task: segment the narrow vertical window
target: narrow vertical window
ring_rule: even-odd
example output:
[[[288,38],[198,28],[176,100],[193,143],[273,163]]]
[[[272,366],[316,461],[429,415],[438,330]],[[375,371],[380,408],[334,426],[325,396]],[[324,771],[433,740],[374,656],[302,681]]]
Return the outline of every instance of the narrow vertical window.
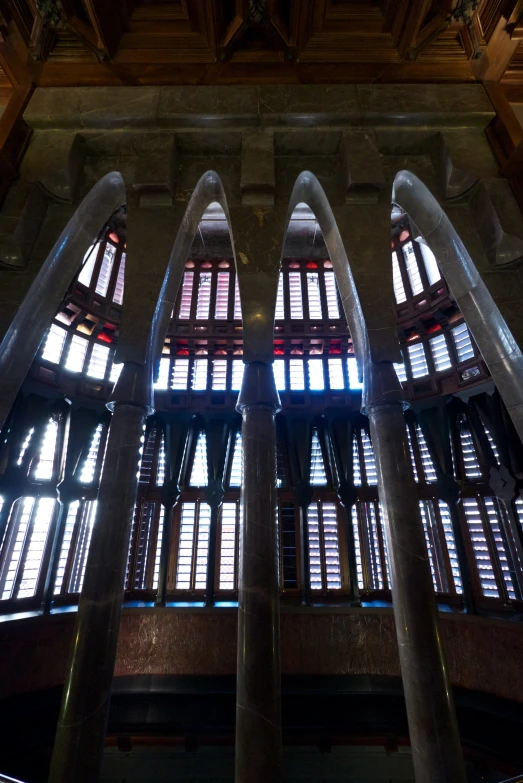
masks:
[[[396,302],[398,304],[405,302],[407,297],[406,296],[398,260],[397,254],[394,250],[392,254],[393,282],[393,286]]]
[[[170,369],[170,359],[167,355],[167,357],[161,357],[159,365],[158,375],[158,379],[154,382],[154,388],[158,390],[167,390],[168,388]]]
[[[236,557],[237,525],[237,504],[234,502],[223,502],[221,512],[221,529],[219,563],[219,590],[235,590]]]
[[[50,419],[47,425],[40,450],[39,457],[35,473],[35,479],[38,481],[50,481],[53,477],[55,457],[58,434],[58,424],[55,420]]]
[[[231,391],[240,391],[242,383],[245,366],[242,359],[233,359],[232,364]]]
[[[212,390],[217,391],[225,391],[227,388],[227,359],[213,359],[212,364]]]
[[[99,247],[99,243],[95,243],[87,252],[84,258],[83,265],[77,279],[79,283],[89,288],[91,281],[97,257]]]
[[[290,307],[290,315],[291,319],[303,320],[303,315],[302,286],[301,281],[301,272],[289,272],[288,276]]]
[[[397,377],[401,384],[407,381],[407,375],[405,366],[404,362],[402,363],[395,363],[393,364]]]
[[[65,364],[65,369],[71,372],[79,373],[82,372],[88,345],[88,341],[86,339],[74,334],[70,343]]]
[[[303,359],[290,359],[289,363],[290,381],[290,389],[293,391],[299,391],[304,390],[304,376]]]
[[[211,297],[212,275],[211,273],[200,272],[197,301],[196,314],[196,318],[199,319],[205,320],[209,318],[210,304]]]
[[[240,488],[242,483],[242,475],[243,471],[242,464],[242,443],[241,432],[238,432],[235,437],[232,460],[229,483],[229,487],[234,488]]]
[[[215,311],[214,315],[215,319],[227,319],[228,315],[229,291],[229,272],[220,272],[217,273],[217,283],[215,307]]]
[[[342,362],[342,358],[328,358],[329,386],[331,390],[343,390],[345,387],[345,381]]]
[[[318,502],[308,506],[308,520],[310,579],[311,589],[316,591],[327,590],[337,590],[341,588],[341,576],[339,546],[339,538],[336,507],[334,503]]]
[[[436,592],[445,593],[449,592],[449,587],[447,581],[438,529],[432,501],[424,501],[420,500],[419,505],[425,536],[425,540],[429,559],[429,563],[433,581],[433,585]]]
[[[458,595],[463,593],[462,587],[461,574],[457,554],[451,516],[449,507],[445,502],[440,500],[438,503],[442,525],[453,578],[455,590]]]
[[[153,581],[152,586],[153,590],[157,590],[158,586],[159,578],[160,564],[163,535],[165,515],[165,509],[163,505],[161,505],[158,526],[158,530],[156,548],[153,575]]]
[[[282,359],[278,359],[273,361],[273,370],[275,381],[276,387],[278,391],[286,391],[285,366],[285,361]]]
[[[403,246],[402,250],[413,296],[415,296],[423,291],[423,285],[418,264],[412,242],[408,242]]]
[[[109,381],[113,384],[117,382],[120,376],[121,372],[123,368],[123,363],[117,363],[113,361],[110,372]]]
[[[47,361],[51,362],[59,365],[67,333],[65,329],[55,324],[52,324],[48,332],[42,354],[42,358]]]
[[[414,345],[408,345],[408,351],[412,376],[414,379],[426,376],[428,373],[428,368],[423,343],[420,342]]]
[[[471,481],[482,480],[482,471],[479,462],[471,431],[466,422],[463,419],[459,424],[459,431],[463,462],[463,466],[466,480]]]
[[[323,361],[320,359],[312,359],[308,358],[309,389],[313,391],[322,391],[325,389],[325,385],[323,367]]]
[[[510,555],[507,549],[506,543],[502,528],[504,521],[502,518],[503,510],[501,504],[497,498],[487,497],[484,500],[486,515],[491,530],[491,534],[495,551],[497,556],[502,578],[504,582],[507,593],[509,599],[516,599],[513,581],[513,576],[509,562]]]
[[[280,272],[278,284],[276,304],[275,317],[276,320],[283,320],[285,316],[284,311],[284,305],[283,282],[283,274]]]
[[[191,318],[192,298],[194,279],[194,272],[190,271],[186,271],[184,274],[180,302],[180,307],[178,315],[178,318],[182,320],[187,320]]]
[[[415,458],[412,441],[411,434],[409,426],[406,426],[406,430],[409,448],[411,463],[415,482],[418,483],[419,481]]]
[[[445,335],[444,334],[440,334],[429,341],[430,346],[436,372],[443,371],[450,368],[452,365],[450,358]]]
[[[81,511],[74,556],[71,569],[71,575],[68,588],[68,592],[73,593],[79,593],[82,589],[91,537],[97,510],[97,501],[91,501],[83,504]]]
[[[307,273],[306,277],[307,281],[307,289],[309,309],[309,319],[322,319],[322,307],[319,284],[319,275],[316,273]]]
[[[196,391],[202,391],[207,389],[207,382],[208,360],[201,358],[196,358],[194,361],[193,366],[192,389]]]
[[[358,367],[356,358],[352,357],[347,357],[347,364],[349,380],[349,388],[352,390],[358,390],[363,388],[363,383],[359,380],[358,371]]]
[[[280,508],[280,541],[283,578],[283,585],[284,589],[294,589],[298,587],[297,572],[296,532],[295,515],[295,510],[293,502],[282,502]]]
[[[102,297],[106,297],[112,272],[116,252],[116,248],[111,244],[107,243],[105,249],[95,291]]]
[[[464,323],[451,330],[455,345],[459,363],[464,362],[474,357],[474,352],[470,338],[469,331],[466,324]]]
[[[189,359],[175,359],[173,363],[171,382],[171,389],[176,390],[187,390],[188,383]],[[205,385],[206,383],[206,360],[204,360],[205,366]]]
[[[442,278],[438,264],[434,255],[428,246],[423,241],[418,243],[421,252],[430,287],[431,286],[438,282]]]
[[[165,437],[163,431],[161,434],[160,450],[159,448],[157,467],[156,484],[157,487],[161,487],[164,485],[166,472],[166,460],[165,441]]]
[[[488,544],[486,538],[479,504],[477,498],[463,498],[463,508],[469,531],[469,535],[475,557],[477,570],[480,584],[483,595],[487,597],[499,597],[494,571],[491,560]]]
[[[241,320],[242,316],[241,301],[239,287],[238,276],[236,273],[235,278],[234,303],[234,320]]]
[[[207,486],[208,482],[207,453],[206,435],[202,430],[198,434],[195,452],[189,484],[194,487],[202,487]]]
[[[327,482],[327,478],[325,468],[321,446],[317,431],[314,429],[312,436],[310,466],[310,484],[313,486],[326,486]]]
[[[328,318],[332,320],[337,320],[340,318],[340,314],[337,291],[334,272],[330,271],[325,271],[324,276],[325,283],[327,304]]]
[[[103,431],[103,427],[100,423],[96,428],[92,437],[88,452],[80,470],[79,479],[80,483],[85,484],[92,484],[95,478],[98,456]]]
[[[353,459],[353,482],[355,486],[362,486],[362,475],[359,454],[358,438],[355,432],[353,435],[353,451],[352,455]]]
[[[365,469],[366,477],[366,483],[369,485],[377,485],[377,471],[375,458],[370,438],[366,432],[362,429],[361,434],[361,439]]]
[[[422,431],[420,426],[417,424],[416,433],[418,443],[418,447],[423,467],[425,482],[428,483],[435,483],[437,480],[437,474],[427,445]]]
[[[87,371],[87,375],[90,377],[103,380],[105,377],[107,364],[109,356],[109,348],[105,346],[95,343],[92,348],[91,354]]]
[[[59,595],[62,589],[65,572],[67,566],[67,562],[80,503],[78,500],[72,502],[69,506],[67,514],[63,539],[58,564],[57,573],[54,590],[54,595]]]
[[[354,537],[355,555],[357,570],[357,581],[360,589],[364,589],[363,566],[360,541],[359,526],[357,506],[355,503],[352,507],[351,516]]]
[[[122,253],[115,286],[113,297],[113,302],[118,305],[122,305],[123,300],[124,288],[125,270],[126,258],[126,254]]]
[[[182,502],[176,583],[176,589],[193,590],[204,590],[206,586],[208,551],[208,541],[210,521],[210,506],[204,503]]]

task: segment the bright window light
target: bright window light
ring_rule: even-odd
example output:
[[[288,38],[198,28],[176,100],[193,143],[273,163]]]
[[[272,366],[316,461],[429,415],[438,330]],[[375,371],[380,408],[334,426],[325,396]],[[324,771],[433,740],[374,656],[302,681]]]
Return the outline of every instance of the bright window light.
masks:
[[[66,370],[77,373],[82,372],[88,345],[88,341],[84,338],[75,334],[72,338],[67,355],[65,366]]]
[[[341,390],[345,389],[345,381],[342,360],[341,358],[328,358],[329,385],[331,390]]]
[[[359,381],[358,375],[358,371],[357,360],[353,357],[348,357],[347,360],[347,364],[349,379],[349,388],[353,390],[363,389],[363,383]]]
[[[188,384],[189,359],[174,359],[173,365],[171,383],[171,389],[176,390],[187,390]]]
[[[286,391],[285,366],[285,360],[281,359],[278,359],[273,361],[273,370],[275,381],[276,387],[278,391]]]
[[[303,359],[290,359],[289,363],[290,381],[290,389],[294,391],[299,391],[304,390],[304,376]]]
[[[95,343],[93,346],[88,368],[87,373],[88,376],[96,379],[105,379],[106,370],[109,354],[109,348],[105,346]]]
[[[170,367],[170,359],[167,355],[167,357],[161,357],[159,367],[158,380],[154,384],[154,388],[158,390],[168,390]]]
[[[43,351],[42,358],[47,361],[58,364],[60,361],[67,333],[65,329],[55,324],[52,324],[48,332]]]
[[[322,359],[308,359],[309,389],[313,391],[324,391],[325,385],[323,367],[323,363]]]

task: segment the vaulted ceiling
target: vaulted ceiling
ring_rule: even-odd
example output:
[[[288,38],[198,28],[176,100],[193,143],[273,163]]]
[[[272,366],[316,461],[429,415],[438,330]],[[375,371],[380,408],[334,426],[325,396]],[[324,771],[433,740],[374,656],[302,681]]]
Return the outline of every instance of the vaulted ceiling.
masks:
[[[43,86],[63,85],[218,84],[473,81],[501,82],[514,94],[523,89],[523,51],[519,45],[523,34],[523,0],[0,0],[0,61],[6,76],[4,86],[28,81]]]

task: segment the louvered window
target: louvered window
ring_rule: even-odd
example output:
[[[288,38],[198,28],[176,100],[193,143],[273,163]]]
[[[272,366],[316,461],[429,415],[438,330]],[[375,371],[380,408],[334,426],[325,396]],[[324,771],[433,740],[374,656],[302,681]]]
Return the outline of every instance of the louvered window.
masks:
[[[187,390],[188,383],[189,359],[175,359],[172,366],[171,389],[176,390]],[[204,360],[205,374],[205,387],[206,385],[206,360]]]
[[[407,375],[405,365],[404,363],[395,363],[393,365],[400,383],[403,383],[407,381]]]
[[[212,390],[217,391],[225,391],[227,388],[227,359],[214,359],[212,362]]]
[[[240,391],[242,383],[245,366],[242,359],[233,359],[232,365],[231,391]]]
[[[35,595],[38,587],[43,557],[57,504],[53,498],[42,498],[24,497],[15,501],[12,507],[2,547],[0,560],[2,564],[0,571],[0,592],[3,600],[14,598],[27,598]]]
[[[211,297],[212,277],[211,273],[204,273],[200,273],[199,283],[196,312],[196,318],[205,320],[209,318],[210,304]]]
[[[511,561],[511,555],[508,550],[504,532],[506,521],[505,511],[501,502],[496,497],[485,497],[483,500],[487,517],[489,523],[494,546],[497,556],[499,566],[501,571],[501,575],[504,581],[507,594],[510,599],[516,599],[513,580],[515,576],[512,571],[510,563]]]
[[[100,245],[100,243],[97,243],[91,247],[85,255],[83,265],[78,276],[78,282],[87,287],[91,286],[90,285]]]
[[[424,473],[425,483],[435,483],[437,480],[437,476],[435,468],[421,428],[418,424],[416,430],[419,451]]]
[[[79,519],[76,515],[76,536],[74,557],[71,566],[71,573],[68,588],[68,592],[73,593],[80,593],[82,588],[90,544],[97,508],[97,500],[81,503]]]
[[[117,382],[123,369],[123,363],[117,363],[113,362],[111,368],[109,380],[113,384]]]
[[[353,435],[353,482],[355,486],[362,486],[362,477],[359,454],[358,438],[355,432]]]
[[[118,305],[122,305],[123,300],[124,288],[125,270],[126,258],[126,254],[122,253],[120,264],[118,271],[113,297],[113,302]]]
[[[335,278],[334,272],[325,271],[324,275],[328,315],[328,319],[337,320],[340,318],[340,310],[338,300],[337,288]]]
[[[161,505],[160,509],[155,557],[153,573],[153,578],[152,587],[155,591],[158,588],[160,565],[161,554],[163,535],[165,515],[165,509],[163,505]]]
[[[331,390],[343,390],[345,387],[345,381],[342,362],[342,359],[338,358],[328,358],[329,386]]]
[[[283,586],[284,590],[291,589],[296,589],[298,585],[297,576],[296,530],[295,517],[295,510],[294,503],[290,502],[282,502],[280,506],[280,515],[279,519],[281,563],[283,574]]]
[[[207,381],[208,359],[198,358],[194,360],[193,366],[192,387],[193,391],[202,391],[207,389]]]
[[[396,302],[398,304],[402,303],[406,301],[406,296],[398,260],[397,253],[394,251],[392,254],[393,280],[393,285]]]
[[[283,320],[285,316],[284,309],[283,279],[282,273],[280,272],[278,284],[276,305],[275,316],[275,320]]]
[[[359,588],[364,589],[365,587],[364,580],[362,554],[360,544],[359,529],[359,525],[357,505],[353,504],[351,512],[351,517],[353,530],[355,554],[355,557],[357,569],[357,579]]]
[[[412,242],[408,242],[403,246],[402,250],[411,287],[412,293],[415,296],[423,291],[423,285],[417,260]]]
[[[92,484],[95,478],[98,456],[103,431],[103,427],[100,423],[95,430],[90,444],[88,453],[81,467],[79,478],[80,483],[85,484]]]
[[[223,502],[221,510],[221,529],[219,555],[219,589],[232,591],[236,588],[236,563],[237,541],[238,519],[238,507],[236,502]]]
[[[58,434],[58,424],[54,419],[49,419],[40,448],[39,456],[34,476],[37,481],[50,481],[53,477],[55,457]]]
[[[373,485],[377,485],[377,474],[375,458],[371,443],[370,438],[366,432],[362,429],[361,434],[361,439],[364,463],[365,467],[366,482],[369,486]]]
[[[48,332],[43,351],[42,358],[47,361],[51,362],[55,364],[59,364],[64,346],[67,333],[65,329],[55,324],[52,324]]]
[[[132,582],[129,587],[136,590],[144,590],[148,588],[148,574],[154,528],[154,524],[156,515],[156,503],[144,500],[136,504],[133,543],[133,573]]]
[[[105,377],[107,364],[109,356],[109,348],[105,346],[95,343],[92,348],[92,350],[87,371],[87,376],[97,379],[104,379]]]
[[[428,246],[424,243],[420,241],[419,246],[422,256],[430,287],[431,286],[438,282],[441,278],[441,273],[436,258]]]
[[[471,432],[467,423],[462,419],[459,424],[459,432],[465,478],[469,481],[477,481],[482,479],[482,473]]]
[[[180,531],[176,580],[176,588],[184,590],[204,590],[206,586],[209,529],[210,525],[210,506],[204,503],[194,502],[183,502],[181,510]]]
[[[166,390],[168,386],[170,370],[170,357],[162,357],[159,362],[158,377],[154,384],[154,388],[158,390]]]
[[[306,277],[307,279],[307,287],[309,310],[309,317],[311,320],[316,319],[322,319],[322,307],[319,284],[319,277],[318,273],[307,273]]]
[[[77,373],[82,372],[88,345],[88,341],[86,339],[74,334],[70,343],[65,366],[66,370]]]
[[[323,367],[323,361],[320,359],[308,359],[309,389],[313,391],[322,391],[325,389],[325,385]]]
[[[61,591],[63,583],[72,539],[78,512],[81,502],[77,500],[72,502],[68,507],[63,539],[58,562],[57,574],[54,589],[54,594],[58,595]]]
[[[519,496],[515,501],[515,508],[517,517],[522,528],[523,528],[523,501]]]
[[[285,365],[285,361],[282,359],[278,359],[273,361],[273,370],[275,381],[276,387],[278,391],[286,391]]]
[[[455,345],[459,363],[464,362],[474,357],[474,352],[470,338],[469,331],[466,324],[464,323],[452,329],[452,333]]]
[[[156,481],[156,486],[161,487],[163,486],[165,481],[166,467],[165,437],[162,431],[161,436],[160,448],[158,455],[158,459]]]
[[[341,575],[338,526],[336,508],[335,503],[323,502],[317,502],[308,506],[308,526],[310,571],[310,582],[312,590],[321,591],[339,590],[341,586]]]
[[[288,278],[290,305],[290,315],[291,319],[303,320],[303,304],[302,297],[301,272],[289,272]]]
[[[312,436],[310,467],[310,484],[313,486],[326,486],[327,480],[321,445],[316,431],[314,429]]]
[[[479,580],[483,596],[497,598],[499,595],[493,566],[485,532],[479,503],[477,499],[473,498],[463,498],[463,508],[469,531],[469,535],[474,553]]]
[[[359,380],[358,371],[357,360],[352,357],[347,358],[347,363],[349,382],[349,388],[352,390],[358,390],[363,388],[363,383]]]
[[[181,320],[187,320],[191,318],[192,297],[194,282],[194,272],[186,271],[184,274],[180,302],[180,307],[178,317]]]
[[[438,503],[441,521],[444,533],[446,545],[456,593],[462,594],[462,585],[461,574],[457,554],[451,516],[449,507],[445,502],[440,500]]]
[[[299,359],[290,359],[289,363],[290,385],[290,389],[294,391],[299,391],[304,390],[304,375],[303,360]]]
[[[374,502],[356,504],[356,514],[353,513],[353,527],[356,544],[357,563],[359,562],[358,572],[361,588],[369,590],[380,590],[388,588],[386,555],[382,524]]]
[[[233,452],[229,483],[229,487],[233,488],[237,487],[240,488],[242,483],[242,476],[243,472],[242,465],[242,444],[241,433],[238,432],[235,438]]]
[[[217,283],[215,307],[215,319],[227,319],[228,315],[229,289],[229,272],[218,272],[217,277]]]
[[[234,320],[242,320],[242,314],[240,294],[239,288],[238,277],[239,276],[235,275],[235,282],[234,305]]]
[[[412,378],[418,378],[426,376],[428,373],[428,368],[426,360],[425,352],[423,343],[420,342],[414,345],[408,345],[408,351],[411,369]]]
[[[202,430],[198,434],[195,452],[189,484],[193,487],[202,487],[207,486],[208,482],[207,453],[206,435]]]
[[[419,500],[420,512],[423,524],[427,549],[434,588],[436,592],[447,593],[450,591],[445,570],[443,550],[442,544],[439,533],[438,526],[433,504],[431,500],[425,501]]]
[[[440,334],[430,340],[430,346],[434,363],[435,369],[437,372],[446,370],[452,366],[447,345],[446,339],[444,334]]]
[[[17,461],[17,465],[20,466],[22,463],[26,452],[28,448],[36,428],[32,427],[28,432],[21,446],[19,456]]]
[[[417,470],[415,457],[413,447],[411,434],[409,426],[407,426],[406,430],[408,442],[411,462],[415,482],[418,483],[419,479]]]
[[[142,486],[148,485],[154,482],[153,471],[157,440],[161,433],[157,428],[153,427],[147,431],[143,449],[139,475],[139,485]]]
[[[116,251],[116,248],[112,245],[108,243],[105,248],[101,266],[95,291],[102,297],[106,297],[114,263]]]
[[[484,430],[488,440],[494,457],[498,466],[501,464],[500,457],[495,443],[490,432],[486,426],[484,426]]]

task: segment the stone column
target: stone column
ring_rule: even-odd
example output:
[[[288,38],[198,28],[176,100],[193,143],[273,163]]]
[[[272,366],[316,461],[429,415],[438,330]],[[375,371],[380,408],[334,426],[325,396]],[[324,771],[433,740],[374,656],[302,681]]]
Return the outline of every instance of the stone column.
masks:
[[[465,783],[466,779],[451,689],[445,668],[438,625],[438,616],[416,490],[410,459],[402,403],[391,400],[383,403],[373,401],[367,408],[378,474],[379,495],[384,511],[392,580],[392,594],[397,637],[415,773],[416,783]]]
[[[282,755],[278,551],[276,500],[276,436],[275,415],[280,407],[271,366],[261,362],[253,362],[246,366],[237,408],[243,416],[242,436],[243,454],[242,520],[239,577],[236,743],[235,783],[278,783],[281,778],[281,759]]]
[[[108,717],[131,528],[138,482],[139,452],[146,417],[149,412],[144,367],[127,363],[112,395],[115,402],[109,403],[114,411],[110,427],[98,498],[98,505],[75,627],[70,659],[65,681],[49,779],[50,783],[93,783],[99,779]]]

